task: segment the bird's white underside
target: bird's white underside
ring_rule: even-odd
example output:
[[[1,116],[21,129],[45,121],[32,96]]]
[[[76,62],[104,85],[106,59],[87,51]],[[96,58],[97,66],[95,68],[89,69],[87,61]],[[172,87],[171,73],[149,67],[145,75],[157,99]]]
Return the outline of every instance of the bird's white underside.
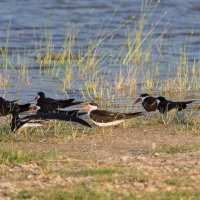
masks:
[[[23,128],[26,127],[38,127],[45,126],[45,124],[37,123],[27,123],[22,126]]]
[[[102,122],[103,123],[97,122],[95,121],[90,118],[93,123],[101,127],[107,126],[116,125],[124,121],[125,120],[119,120],[111,122],[104,123]]]

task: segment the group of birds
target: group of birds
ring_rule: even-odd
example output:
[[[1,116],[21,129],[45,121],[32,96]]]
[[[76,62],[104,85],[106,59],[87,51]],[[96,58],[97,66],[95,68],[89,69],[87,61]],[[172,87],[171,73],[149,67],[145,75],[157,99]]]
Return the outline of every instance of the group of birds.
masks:
[[[197,100],[189,101],[180,101],[174,102],[170,100],[168,100],[164,97],[161,96],[157,97],[153,97],[150,95],[146,93],[142,94],[141,95],[134,103],[135,104],[139,102],[143,102],[142,103],[143,108],[150,114],[148,114],[150,118],[151,112],[159,112],[162,114],[167,114],[165,113],[173,114],[177,112],[177,111],[181,111],[188,107],[187,106],[187,105],[196,101]]]
[[[34,100],[36,100],[36,106],[31,107],[31,103],[20,105],[15,102],[19,100],[8,101],[0,97],[0,115],[3,116],[11,114],[11,131],[16,132],[19,128],[23,127],[40,126],[45,126],[45,122],[49,120],[53,120],[70,121],[78,123],[88,127],[92,127],[87,122],[80,118],[81,115],[87,115],[92,122],[98,126],[102,128],[106,126],[116,125],[122,122],[127,119],[131,119],[140,116],[144,114],[143,112],[123,113],[117,112],[112,112],[105,110],[98,110],[98,104],[94,103],[90,103],[86,106],[85,106],[80,110],[72,110],[68,111],[59,109],[65,108],[71,106],[77,105],[84,102],[78,101],[73,101],[76,99],[57,100],[50,98],[46,98],[44,92],[38,92]],[[188,103],[189,104],[195,101],[175,102],[167,100],[163,97],[153,97],[145,93],[140,96],[134,103],[142,102],[143,108],[149,113],[149,117],[151,112],[158,111],[163,114],[168,112],[171,113],[176,111],[180,111],[186,108]],[[21,118],[19,117],[19,113],[26,111],[31,112],[36,111],[36,114],[32,114]]]
[[[17,104],[16,101],[18,100],[11,101],[7,101],[2,98],[1,97],[0,108],[0,115],[4,116],[10,114],[11,114],[11,131],[17,131],[20,127],[46,126],[45,122],[50,120],[54,120],[69,121],[76,122],[86,126],[91,127],[87,122],[77,116],[78,110],[74,110],[66,111],[60,110],[60,108],[64,108],[82,103],[83,102],[74,102],[73,103],[74,99],[61,100],[57,100],[50,98],[46,98],[44,93],[42,92],[38,92],[38,93],[34,100],[36,100],[37,101],[36,106],[30,107],[31,105],[30,103],[22,105]],[[32,114],[22,118],[19,117],[19,113],[24,112],[24,111],[31,112],[36,111],[36,114]],[[78,115],[87,114],[85,113],[81,113]]]

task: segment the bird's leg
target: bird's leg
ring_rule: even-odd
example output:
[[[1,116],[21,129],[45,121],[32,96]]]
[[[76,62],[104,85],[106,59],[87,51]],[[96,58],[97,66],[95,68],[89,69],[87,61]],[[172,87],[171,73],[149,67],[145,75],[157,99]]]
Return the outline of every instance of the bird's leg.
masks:
[[[98,129],[104,133],[104,126],[99,127]]]
[[[48,132],[51,127],[51,126],[46,124],[46,125],[43,126],[46,127],[46,134]]]
[[[28,136],[26,135],[28,135],[27,130],[28,129],[25,129],[23,130],[24,134],[24,135],[27,141]]]
[[[14,134],[14,138],[17,139],[18,137],[18,135],[20,135],[22,131],[22,128],[19,128]]]
[[[156,112],[156,116],[154,117],[158,118],[159,116],[159,112],[156,108],[155,114]]]

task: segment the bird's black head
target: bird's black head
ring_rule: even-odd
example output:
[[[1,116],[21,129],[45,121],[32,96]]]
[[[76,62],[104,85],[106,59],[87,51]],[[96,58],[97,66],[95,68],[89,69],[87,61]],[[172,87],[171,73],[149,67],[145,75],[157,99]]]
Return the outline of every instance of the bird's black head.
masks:
[[[41,98],[45,98],[45,94],[43,92],[39,92],[37,93],[40,97]]]
[[[142,96],[140,97],[144,97],[151,96],[149,94],[145,93],[140,95]]]
[[[161,102],[164,101],[166,101],[165,97],[160,96],[156,98]]]
[[[5,101],[1,96],[0,98],[0,102],[4,102]]]

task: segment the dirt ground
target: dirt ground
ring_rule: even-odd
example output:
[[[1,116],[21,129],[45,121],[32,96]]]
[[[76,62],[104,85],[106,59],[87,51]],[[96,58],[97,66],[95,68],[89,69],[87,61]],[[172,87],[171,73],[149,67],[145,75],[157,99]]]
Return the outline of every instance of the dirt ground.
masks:
[[[156,125],[154,126],[141,126],[130,128],[113,128],[111,133],[99,133],[92,135],[84,134],[75,138],[71,136],[64,142],[59,142],[44,140],[37,142],[12,142],[4,143],[4,148],[11,148],[19,150],[38,152],[43,151],[55,151],[63,155],[55,160],[51,160],[50,168],[55,169],[64,169],[68,171],[75,171],[87,168],[105,168],[134,169],[148,178],[143,181],[137,179],[126,182],[117,182],[119,181],[105,182],[101,187],[109,188],[111,190],[116,190],[119,188],[123,193],[130,192],[137,194],[160,191],[178,191],[182,190],[191,191],[200,191],[200,137],[198,133],[193,131],[176,132],[172,125]],[[35,163],[25,164],[1,165],[1,175],[0,190],[0,199],[10,199],[10,194],[18,192],[25,189],[30,190],[37,189],[60,188],[71,188],[73,184],[86,181],[87,177],[71,177],[53,176],[49,175]],[[155,150],[163,146],[170,147],[178,147],[182,148],[187,147],[185,151],[181,152],[167,152],[167,149],[157,152]],[[21,178],[22,175],[27,178]]]

